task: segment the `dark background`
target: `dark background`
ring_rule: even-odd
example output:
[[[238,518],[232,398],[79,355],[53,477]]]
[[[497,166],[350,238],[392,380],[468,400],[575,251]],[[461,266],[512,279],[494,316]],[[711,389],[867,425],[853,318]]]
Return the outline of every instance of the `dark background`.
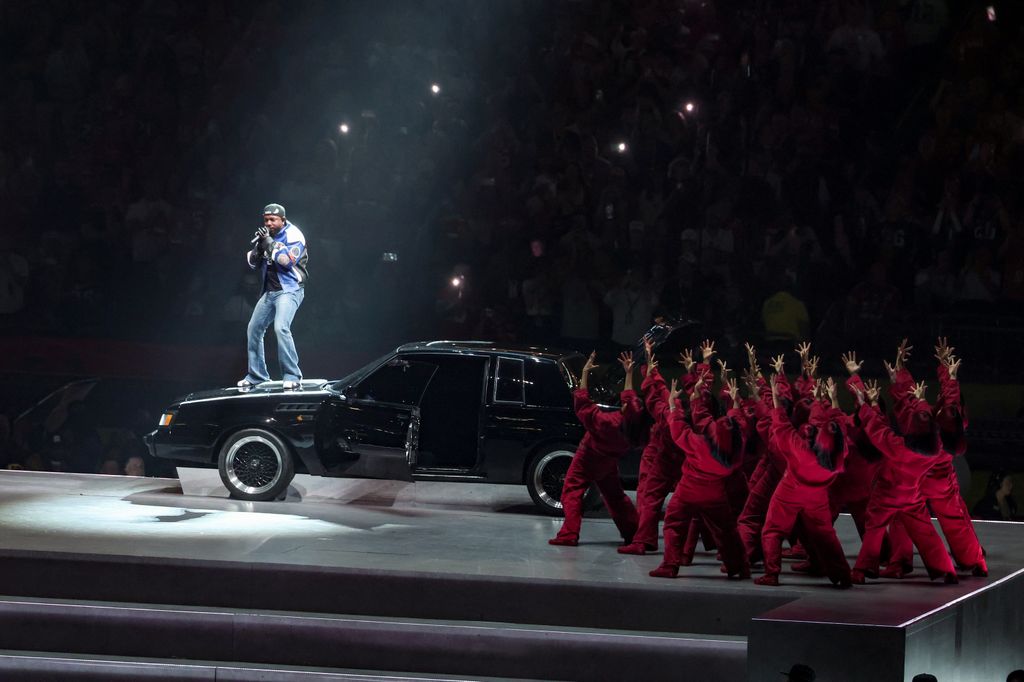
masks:
[[[812,339],[828,373],[840,374],[839,353],[856,348],[875,376],[904,334],[916,345],[912,370],[930,380],[934,337],[946,334],[965,360],[961,375],[972,411],[973,453],[1005,456],[1020,454],[1024,339],[1024,100],[1020,2],[979,3],[942,0],[617,1],[457,0],[356,1],[0,1],[4,103],[0,110],[0,364],[3,460],[45,468],[48,437],[31,444],[9,424],[20,411],[68,379],[97,376],[150,383],[151,405],[135,400],[120,411],[154,423],[164,395],[238,380],[245,371],[244,329],[261,286],[245,266],[244,253],[266,202],[281,202],[308,239],[310,282],[294,327],[305,376],[335,376],[403,341],[434,338],[519,340],[613,353],[660,314],[698,319],[725,357],[738,359],[745,339],[767,352],[789,351],[799,339]],[[95,459],[124,462],[132,444],[110,455],[109,438],[100,437]]]

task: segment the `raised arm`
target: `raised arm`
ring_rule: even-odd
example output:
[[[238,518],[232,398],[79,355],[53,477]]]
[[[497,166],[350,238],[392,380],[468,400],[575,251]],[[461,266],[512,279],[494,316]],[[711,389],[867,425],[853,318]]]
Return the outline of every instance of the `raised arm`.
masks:
[[[863,432],[874,447],[888,457],[895,457],[904,445],[903,439],[891,429],[882,413],[876,408],[867,404],[861,404],[858,414],[863,428]]]
[[[890,379],[889,393],[896,406],[907,399],[912,390],[915,383],[913,377],[905,365],[910,356],[910,352],[913,347],[908,345],[908,341],[905,337],[898,346],[894,365],[884,363]]]
[[[938,361],[937,374],[940,389],[939,400],[940,404],[952,406],[961,404],[960,390],[957,375],[961,362],[953,353],[955,349],[949,346],[944,336],[940,337],[935,348],[936,352],[935,356]]]
[[[621,353],[618,359],[620,364],[623,368],[625,374],[623,390],[626,391],[633,391],[634,387],[633,383],[634,377],[634,363],[632,353],[626,351]]]
[[[678,381],[673,380],[668,400],[669,409],[667,418],[671,437],[674,443],[687,454],[697,452],[701,444],[701,437],[695,434],[691,426],[687,422],[679,399],[682,391]]]
[[[806,342],[798,345],[796,349],[801,361],[801,372],[795,380],[793,385],[794,391],[794,398],[797,400],[812,397],[817,383],[816,375],[818,366],[820,359],[816,356],[810,356],[811,343]]]
[[[647,373],[642,385],[643,399],[648,412],[655,420],[663,418],[668,408],[668,389],[656,363],[647,365]]]

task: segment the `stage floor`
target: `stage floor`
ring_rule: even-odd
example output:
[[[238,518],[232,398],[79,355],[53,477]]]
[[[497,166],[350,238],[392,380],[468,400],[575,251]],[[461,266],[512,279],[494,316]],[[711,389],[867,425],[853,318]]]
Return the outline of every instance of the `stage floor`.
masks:
[[[406,504],[398,497],[365,493],[344,501],[250,503],[226,499],[182,495],[178,480],[48,474],[0,471],[0,555],[70,554],[159,560],[241,562],[251,565],[444,575],[448,579],[508,581],[523,585],[600,586],[618,591],[626,610],[629,599],[669,597],[719,600],[720,604],[746,604],[752,611],[739,621],[725,624],[709,614],[691,614],[682,632],[746,641],[751,617],[814,624],[902,628],[1018,574],[1024,566],[1024,525],[982,522],[975,527],[988,552],[990,574],[986,579],[961,575],[961,584],[950,586],[930,582],[916,557],[916,573],[900,581],[879,580],[845,591],[833,589],[825,579],[794,574],[785,566],[780,587],[770,588],[724,578],[713,553],[698,552],[694,566],[683,568],[678,580],[653,579],[646,574],[660,562],[660,552],[642,557],[618,555],[619,540],[612,521],[599,515],[585,519],[579,548],[552,547],[545,542],[556,533],[561,520],[533,513],[527,498],[520,504],[508,503],[526,496],[521,487],[417,482],[423,498],[444,500],[444,504]],[[852,564],[860,544],[851,519],[843,514],[836,527]],[[491,507],[481,500],[489,495],[499,502]],[[458,508],[459,497],[465,493],[468,507]],[[760,672],[751,668],[749,679],[761,679]]]
[[[528,502],[499,511],[482,511],[478,496],[467,510],[334,502],[252,502],[181,495],[177,480],[0,471],[0,548],[35,551],[110,554],[145,557],[192,558],[314,566],[461,573],[499,577],[613,582],[683,590],[693,578],[706,588],[712,582],[729,589],[773,590],[743,581],[728,581],[720,574],[713,554],[698,551],[694,566],[683,568],[677,580],[651,579],[646,572],[660,564],[660,551],[643,557],[619,555],[614,549],[621,543],[612,522],[598,513],[585,518],[579,548],[552,547],[545,542],[558,531],[561,519],[534,514]],[[901,581],[882,580],[847,591],[827,589],[830,601],[847,604],[850,617],[855,618],[863,599],[858,593],[867,589],[890,604],[906,603],[913,610],[942,603],[1013,573],[1024,566],[1024,544],[1020,543],[1022,524],[980,522],[975,525],[988,552],[989,578],[963,577],[961,584],[922,591],[914,586],[931,585],[917,559],[918,571]],[[827,581],[784,571],[781,589],[795,597],[820,595]],[[456,506],[459,492],[470,488],[476,493],[493,488],[496,499],[508,500],[520,487],[438,483],[415,483],[450,492],[448,507]],[[860,544],[851,518],[842,514],[836,529],[852,563]]]

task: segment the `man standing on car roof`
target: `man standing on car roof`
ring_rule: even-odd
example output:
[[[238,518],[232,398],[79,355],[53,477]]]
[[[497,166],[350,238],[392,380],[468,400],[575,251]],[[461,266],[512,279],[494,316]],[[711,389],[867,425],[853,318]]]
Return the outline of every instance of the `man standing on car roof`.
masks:
[[[304,298],[304,288],[308,277],[307,266],[308,254],[304,235],[297,226],[287,221],[284,206],[272,202],[263,209],[264,226],[255,232],[253,249],[247,253],[247,262],[250,268],[260,270],[263,282],[262,293],[253,311],[247,329],[248,372],[237,385],[243,393],[258,384],[270,380],[264,354],[264,337],[269,325],[273,323],[278,345],[278,353],[284,389],[300,388],[302,376],[290,327],[293,319]]]

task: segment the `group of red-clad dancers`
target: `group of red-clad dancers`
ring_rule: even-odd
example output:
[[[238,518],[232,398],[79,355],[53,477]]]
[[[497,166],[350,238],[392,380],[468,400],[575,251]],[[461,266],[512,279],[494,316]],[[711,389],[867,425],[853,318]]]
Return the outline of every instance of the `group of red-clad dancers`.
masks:
[[[785,539],[791,542],[790,556],[807,558],[792,569],[826,577],[841,588],[876,577],[900,578],[912,572],[915,545],[931,579],[957,583],[956,565],[978,577],[987,575],[986,561],[958,485],[952,458],[964,453],[966,420],[956,375],[961,363],[943,338],[935,348],[939,393],[934,405],[925,400],[925,382],[916,383],[905,365],[911,349],[905,340],[899,345],[894,364],[885,363],[891,382],[892,417],[887,417],[876,381],[863,382],[858,375],[861,365],[852,351],[841,358],[850,375],[845,384],[855,397],[857,410],[852,416],[840,410],[833,378],[817,379],[818,358],[810,356],[810,344],[798,345],[802,373],[791,385],[785,375],[783,355],[772,358],[773,374],[766,380],[760,371],[753,346],[746,345],[749,366],[743,377],[750,396],[743,398],[725,362],[719,361],[720,392],[715,398],[710,360],[715,353],[713,342],[701,343],[699,363],[688,350],[681,354],[682,377],[666,385],[649,341],[640,392],[633,388],[634,361],[630,352],[619,356],[626,375],[619,411],[605,411],[589,397],[588,377],[595,364],[591,353],[574,394],[576,412],[586,431],[566,475],[561,496],[565,520],[552,545],[578,545],[585,492],[595,483],[624,542],[619,553],[641,555],[658,549],[658,526],[666,498],[673,493],[664,517],[664,556],[651,577],[676,578],[681,566],[691,565],[699,538],[707,549],[717,549],[723,573],[736,578],[751,578],[751,566],[763,562],[764,574],[754,581],[761,585],[779,585]],[[852,571],[833,526],[842,508],[850,513],[863,540]],[[621,486],[618,459],[639,443],[644,443],[635,506]],[[929,510],[936,515],[953,559],[932,524]]]

